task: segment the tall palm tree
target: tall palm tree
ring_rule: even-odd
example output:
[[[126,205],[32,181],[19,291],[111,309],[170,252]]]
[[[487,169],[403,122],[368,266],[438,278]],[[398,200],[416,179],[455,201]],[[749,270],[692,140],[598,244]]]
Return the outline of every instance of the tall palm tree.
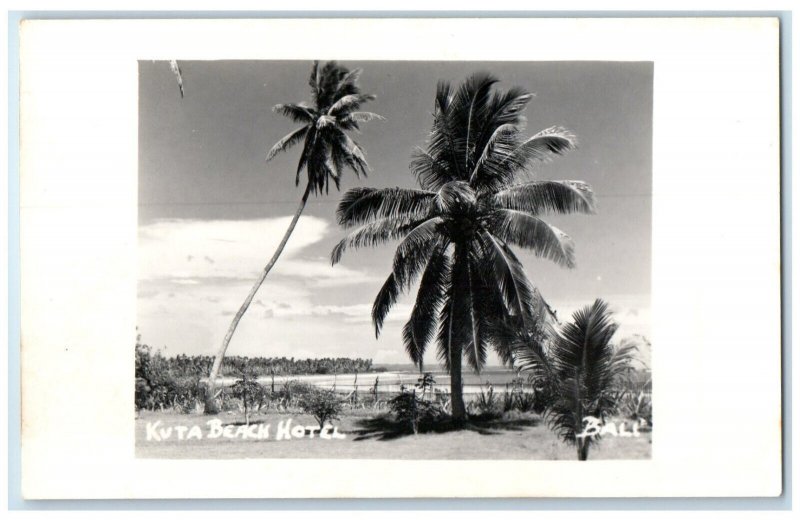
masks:
[[[408,291],[421,274],[420,285],[411,315],[402,332],[407,354],[421,369],[426,347],[436,335],[439,359],[450,373],[453,419],[462,425],[467,418],[462,393],[462,355],[476,372],[484,365],[490,347],[495,349],[504,363],[512,363],[512,351],[492,342],[487,329],[494,320],[515,320],[527,325],[542,319],[548,309],[532,286],[511,246],[519,246],[566,267],[574,266],[574,245],[568,236],[540,218],[545,213],[593,212],[594,200],[590,186],[578,181],[538,181],[526,175],[535,163],[574,148],[574,138],[567,130],[554,127],[525,138],[523,112],[532,95],[517,87],[501,93],[492,89],[498,80],[487,74],[474,74],[454,90],[449,83],[438,83],[432,129],[425,149],[416,149],[410,168],[421,188],[353,188],[344,195],[337,209],[338,222],[345,228],[357,227],[332,250],[332,263],[338,263],[347,248],[370,246],[400,239],[394,258],[392,271],[375,299],[371,316],[378,336],[386,316],[401,292]]]
[[[351,71],[335,62],[328,62],[322,68],[315,60],[309,81],[312,97],[312,104],[278,104],[273,110],[303,125],[278,141],[267,154],[267,161],[303,141],[303,147],[297,167],[295,182],[299,186],[302,172],[306,172],[306,186],[299,205],[277,249],[253,286],[234,318],[215,357],[209,377],[205,409],[207,413],[216,412],[215,391],[216,380],[226,351],[239,322],[251,303],[256,293],[281,254],[300,217],[310,194],[328,193],[330,181],[339,189],[341,177],[345,169],[350,169],[358,176],[367,174],[368,165],[364,153],[358,144],[348,135],[348,131],[359,131],[359,123],[383,118],[377,114],[358,110],[365,102],[376,99],[373,95],[361,93],[357,81],[362,70],[356,69]]]
[[[517,360],[523,370],[537,375],[547,383],[549,394],[555,398],[544,414],[549,425],[565,442],[575,445],[579,461],[587,459],[590,446],[598,441],[599,436],[581,436],[587,416],[603,421],[617,410],[615,386],[623,375],[629,370],[635,345],[630,343],[615,347],[611,341],[618,327],[611,319],[611,314],[606,303],[598,298],[593,304],[575,312],[571,323],[566,324],[553,338],[552,346],[546,352],[542,352],[539,345],[523,342],[517,355]]]

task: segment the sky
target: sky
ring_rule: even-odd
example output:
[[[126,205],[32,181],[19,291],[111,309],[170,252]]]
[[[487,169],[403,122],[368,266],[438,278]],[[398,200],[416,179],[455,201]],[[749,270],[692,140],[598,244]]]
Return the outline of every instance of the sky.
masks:
[[[390,313],[381,336],[376,339],[369,315],[374,297],[389,273],[395,244],[347,252],[341,264],[330,266],[330,250],[346,234],[334,221],[334,211],[342,193],[353,186],[416,187],[408,166],[414,147],[424,145],[430,127],[437,80],[458,83],[474,71],[487,71],[499,79],[498,89],[520,86],[536,95],[526,109],[528,135],[558,124],[576,134],[579,148],[536,167],[536,178],[582,180],[592,185],[597,201],[597,215],[548,216],[546,220],[574,238],[577,267],[569,270],[517,248],[528,275],[563,321],[598,297],[608,301],[620,328],[616,338],[650,334],[650,317],[653,65],[645,62],[343,62],[346,67],[364,69],[359,81],[362,90],[378,97],[363,108],[386,118],[362,124],[362,133],[353,136],[365,151],[371,169],[367,180],[346,174],[341,189],[311,198],[284,252],[260,289],[227,349],[230,355],[305,357],[370,357],[377,363],[407,363],[400,332],[413,304],[414,291],[401,298]],[[303,186],[294,186],[299,146],[266,163],[267,150],[297,125],[270,110],[278,103],[311,101],[307,83],[311,61],[179,61],[185,93],[182,99],[168,61],[141,61],[139,67],[139,249],[138,327],[144,343],[163,349],[165,354],[215,354],[231,320],[278,244],[301,198]],[[435,346],[429,346],[426,363],[435,365]],[[649,360],[649,347],[641,355]]]

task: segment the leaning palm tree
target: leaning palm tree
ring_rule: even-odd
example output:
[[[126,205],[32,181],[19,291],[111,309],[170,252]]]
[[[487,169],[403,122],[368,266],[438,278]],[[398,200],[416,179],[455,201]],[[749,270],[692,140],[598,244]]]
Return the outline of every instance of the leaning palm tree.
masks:
[[[376,98],[372,95],[361,93],[357,83],[361,70],[357,69],[351,71],[335,62],[328,62],[322,68],[315,60],[309,81],[313,104],[278,104],[273,110],[303,125],[278,141],[267,154],[267,162],[296,144],[304,142],[296,172],[295,183],[299,186],[302,172],[306,172],[305,189],[298,207],[277,249],[261,273],[232,321],[215,358],[209,377],[205,408],[207,413],[216,412],[215,391],[216,379],[229,344],[239,322],[251,303],[256,293],[281,254],[296,225],[310,195],[328,193],[330,181],[339,189],[342,173],[349,168],[358,176],[367,174],[368,165],[363,150],[346,132],[359,130],[359,123],[382,118],[376,114],[359,110],[364,103]]]
[[[564,441],[575,446],[579,460],[587,460],[590,445],[599,441],[599,435],[583,435],[588,417],[592,417],[602,422],[617,410],[616,388],[619,381],[629,370],[635,345],[628,343],[616,347],[610,342],[618,327],[611,319],[611,315],[605,302],[598,298],[593,304],[573,313],[573,321],[567,324],[555,335],[550,349],[543,353],[540,345],[523,342],[518,348],[517,360],[523,370],[535,375],[546,382],[548,393],[555,398],[544,413],[548,424]]]
[[[527,325],[544,319],[547,307],[529,281],[511,246],[527,248],[539,255],[569,268],[574,265],[574,245],[568,236],[540,218],[545,213],[593,212],[594,200],[590,186],[578,181],[538,181],[527,175],[535,163],[574,148],[574,137],[562,128],[551,128],[524,138],[524,110],[532,95],[517,87],[501,93],[492,89],[497,80],[488,74],[475,74],[454,91],[448,83],[438,83],[432,129],[425,149],[418,149],[410,166],[420,188],[353,188],[344,195],[337,210],[338,221],[344,228],[356,228],[332,250],[332,263],[338,263],[347,248],[371,246],[399,239],[391,273],[377,295],[371,315],[378,336],[386,316],[401,292],[407,291],[421,275],[415,304],[403,331],[403,341],[410,359],[421,368],[427,345],[437,336],[437,356],[451,376],[452,415],[457,425],[466,422],[466,412],[462,394],[462,356],[475,372],[484,365],[489,350],[494,348],[504,363],[512,363],[512,351],[492,342],[487,330],[494,320],[514,320]]]

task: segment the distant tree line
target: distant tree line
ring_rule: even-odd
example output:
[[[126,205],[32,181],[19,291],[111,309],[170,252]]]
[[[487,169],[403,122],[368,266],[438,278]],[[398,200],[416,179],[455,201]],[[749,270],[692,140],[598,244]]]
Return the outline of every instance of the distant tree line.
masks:
[[[339,357],[335,358],[315,358],[299,359],[283,357],[262,357],[230,356],[225,358],[219,376],[239,377],[243,369],[256,377],[275,375],[280,376],[317,374],[364,373],[376,370],[371,359]],[[175,378],[198,377],[208,377],[214,360],[214,356],[190,355],[180,354],[168,357],[148,346],[137,343],[137,362],[143,362],[147,355],[158,358],[158,365]],[[137,368],[142,364],[137,363]]]

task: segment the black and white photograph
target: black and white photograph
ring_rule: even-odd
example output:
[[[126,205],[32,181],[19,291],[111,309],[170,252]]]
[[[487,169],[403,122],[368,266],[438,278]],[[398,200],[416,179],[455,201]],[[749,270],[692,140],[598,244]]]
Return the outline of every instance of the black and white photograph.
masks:
[[[650,459],[653,428],[650,322],[653,62],[202,61],[144,60],[139,62],[138,281],[135,383],[136,456],[144,458],[224,458],[509,459],[524,460]]]
[[[780,498],[787,478],[786,332],[783,328],[782,171],[782,21],[775,17],[353,17],[24,20],[19,23],[19,268],[19,381],[19,490],[25,501],[48,500],[325,500],[536,500],[571,508],[572,501],[639,499],[649,509],[660,498]]]

